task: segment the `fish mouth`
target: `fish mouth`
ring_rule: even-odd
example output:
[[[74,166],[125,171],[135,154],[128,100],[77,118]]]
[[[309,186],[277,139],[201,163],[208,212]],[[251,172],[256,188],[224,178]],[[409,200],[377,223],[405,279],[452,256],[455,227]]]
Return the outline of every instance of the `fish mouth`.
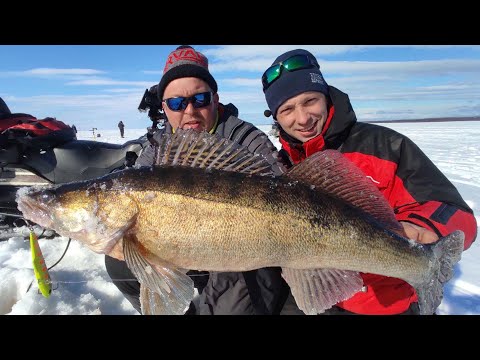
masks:
[[[53,220],[49,214],[51,213],[46,206],[33,199],[29,195],[24,195],[17,198],[17,207],[22,213],[25,219],[32,221],[41,226],[45,228],[52,228]]]

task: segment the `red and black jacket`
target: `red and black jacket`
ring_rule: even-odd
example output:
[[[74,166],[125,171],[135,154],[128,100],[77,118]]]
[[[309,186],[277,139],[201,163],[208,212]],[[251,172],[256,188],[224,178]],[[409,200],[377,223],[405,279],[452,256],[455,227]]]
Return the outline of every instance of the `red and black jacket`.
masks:
[[[455,187],[422,151],[419,147],[408,138],[391,129],[372,124],[358,122],[347,94],[330,85],[329,114],[321,135],[304,143],[292,138],[281,129],[280,134],[280,141],[282,145],[281,156],[287,162],[295,164],[316,152],[326,149],[337,149],[360,168],[379,189],[391,205],[399,221],[407,221],[433,231],[440,237],[444,236],[455,230],[462,230],[465,234],[465,249],[469,248],[476,237],[477,225],[472,209],[467,205]],[[361,273],[367,292],[359,292],[349,299],[336,305],[357,314],[398,314],[407,310],[412,302],[418,301],[413,288],[403,280],[372,274]]]

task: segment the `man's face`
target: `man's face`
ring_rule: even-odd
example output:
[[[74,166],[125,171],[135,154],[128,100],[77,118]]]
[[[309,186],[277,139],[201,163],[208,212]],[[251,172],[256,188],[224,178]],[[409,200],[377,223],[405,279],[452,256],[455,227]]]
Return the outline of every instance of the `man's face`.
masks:
[[[210,131],[215,123],[219,99],[218,94],[213,94],[211,103],[203,107],[195,108],[190,101],[184,110],[174,111],[169,108],[164,100],[162,103],[162,107],[170,124],[175,131],[177,128],[188,129],[194,129],[198,131]],[[164,90],[163,100],[171,98],[186,97],[190,97],[196,94],[207,92],[211,92],[211,89],[206,82],[198,78],[190,77],[176,79],[170,82]]]
[[[305,142],[315,137],[320,134],[328,116],[327,105],[327,100],[324,94],[313,91],[309,91],[291,98],[284,102],[278,109],[276,118],[279,124],[286,133],[300,141]]]

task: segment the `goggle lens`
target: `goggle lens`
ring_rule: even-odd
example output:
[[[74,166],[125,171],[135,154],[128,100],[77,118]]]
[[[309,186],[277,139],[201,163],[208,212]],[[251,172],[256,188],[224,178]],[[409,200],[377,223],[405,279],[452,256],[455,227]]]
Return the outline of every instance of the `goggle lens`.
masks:
[[[301,54],[295,55],[279,63],[272,66],[265,71],[262,77],[262,82],[264,91],[276,80],[281,76],[283,68],[290,72],[298,70],[310,68],[315,67],[319,68],[318,63],[306,55]]]

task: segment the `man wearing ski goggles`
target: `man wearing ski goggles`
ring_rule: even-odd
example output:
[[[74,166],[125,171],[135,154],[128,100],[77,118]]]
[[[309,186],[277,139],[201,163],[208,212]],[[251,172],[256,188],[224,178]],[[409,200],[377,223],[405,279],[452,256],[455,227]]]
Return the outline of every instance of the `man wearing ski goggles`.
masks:
[[[455,187],[412,141],[396,131],[364,122],[358,122],[348,95],[326,83],[314,55],[304,49],[295,49],[278,56],[262,76],[263,89],[269,109],[265,113],[266,117],[272,115],[279,129],[279,140],[282,147],[279,154],[288,166],[298,164],[315,154],[327,150],[336,150],[340,152],[362,171],[382,193],[392,208],[391,216],[402,225],[407,238],[423,244],[433,243],[457,229],[465,233],[464,249],[468,249],[476,237],[477,227],[473,211],[463,199]],[[374,315],[419,314],[418,299],[423,297],[418,295],[411,285],[402,280],[375,274],[361,273],[363,289],[347,298],[343,296],[324,314],[355,314]],[[348,199],[355,191],[355,180],[338,183],[333,170],[329,170],[333,178],[322,180],[324,184],[336,184],[325,189],[319,184],[318,188],[341,198],[347,194]],[[320,288],[313,289],[309,293],[335,293],[338,288],[329,289],[324,283]],[[291,296],[284,307],[292,314],[299,308]],[[315,169],[303,174],[308,178],[315,179]],[[363,203],[368,204],[373,200],[364,194]],[[442,217],[437,215],[445,213],[444,209],[449,209],[448,216]],[[317,278],[310,283],[323,283]],[[315,304],[317,300],[311,300],[308,304]]]

